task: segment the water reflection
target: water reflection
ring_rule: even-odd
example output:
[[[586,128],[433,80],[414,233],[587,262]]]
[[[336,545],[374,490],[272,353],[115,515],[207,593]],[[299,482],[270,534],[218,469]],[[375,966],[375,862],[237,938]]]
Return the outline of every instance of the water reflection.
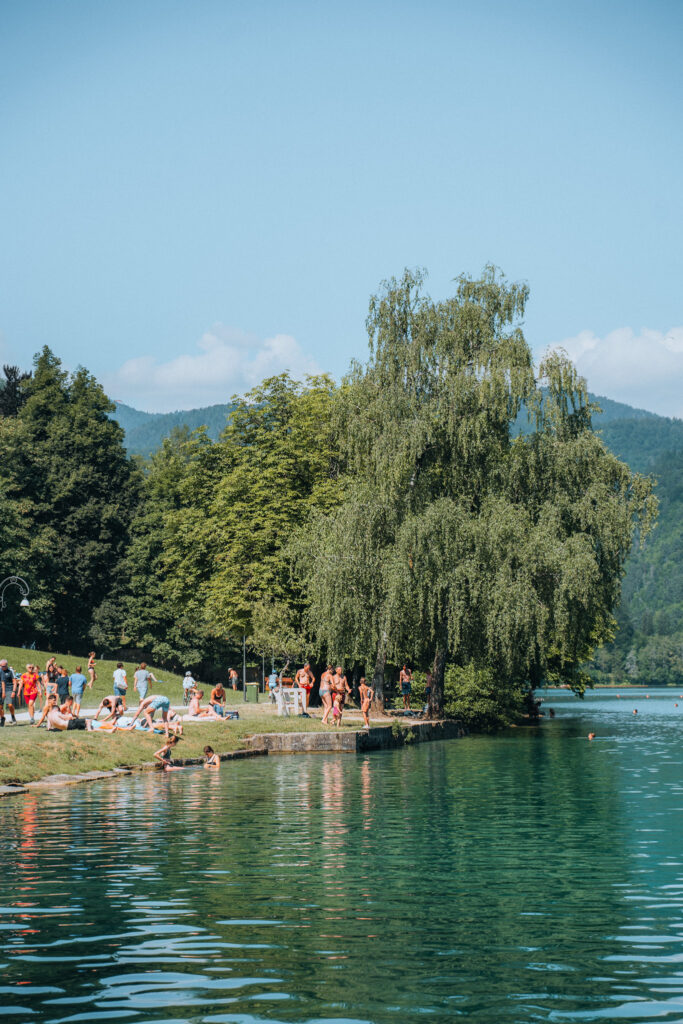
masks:
[[[579,703],[555,693],[556,720],[538,729],[363,757],[274,758],[236,763],[217,774],[198,771],[118,780],[0,803],[2,1011],[9,1019],[53,1022],[109,1020],[173,1022],[387,1022],[427,1015],[436,1022],[462,1016],[475,1021],[681,1020],[683,1016],[683,873],[677,824],[681,803],[679,719],[661,699],[653,699],[637,718],[613,694]]]

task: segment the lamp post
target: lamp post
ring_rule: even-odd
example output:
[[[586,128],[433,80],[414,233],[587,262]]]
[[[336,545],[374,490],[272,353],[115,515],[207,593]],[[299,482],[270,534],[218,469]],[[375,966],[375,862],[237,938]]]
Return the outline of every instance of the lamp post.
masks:
[[[30,606],[28,598],[29,592],[29,586],[23,578],[16,576],[9,576],[0,582],[0,610],[4,610],[6,606],[5,603],[5,592],[8,587],[13,586],[17,586],[20,590],[22,595],[22,599],[19,606],[26,609]]]

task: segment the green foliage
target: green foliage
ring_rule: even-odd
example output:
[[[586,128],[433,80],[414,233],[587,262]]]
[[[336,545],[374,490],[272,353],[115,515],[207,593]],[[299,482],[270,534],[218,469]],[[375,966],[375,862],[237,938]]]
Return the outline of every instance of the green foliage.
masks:
[[[445,679],[444,710],[446,714],[459,720],[471,731],[488,732],[519,722],[524,715],[526,694],[519,684],[503,684],[491,669],[477,669],[472,663],[463,667],[453,666],[447,669]]]
[[[300,598],[291,581],[287,542],[294,529],[308,519],[312,509],[328,509],[338,500],[337,463],[329,412],[335,385],[326,377],[314,377],[302,385],[285,375],[268,379],[243,398],[235,401],[229,423],[218,441],[212,444],[205,431],[176,433],[152,459],[146,475],[146,499],[132,527],[133,540],[127,561],[132,586],[124,625],[129,641],[153,651],[156,656],[193,663],[201,657],[224,655],[247,635],[259,653],[299,654],[303,648]]]
[[[113,407],[98,383],[82,367],[69,375],[47,347],[35,359],[33,376],[21,382],[21,403],[15,415],[0,417],[0,492],[4,511],[9,513],[0,532],[0,568],[25,577],[31,589],[31,610],[25,615],[12,606],[2,620],[3,638],[35,640],[78,647],[90,642],[95,609],[119,586],[116,571],[128,543],[128,529],[139,491],[140,477],[123,449],[121,428],[108,417]]]
[[[531,354],[520,327],[527,295],[526,287],[507,283],[488,267],[479,280],[459,277],[454,298],[436,304],[422,294],[423,274],[406,272],[400,281],[390,280],[369,306],[370,359],[366,367],[355,366],[338,398],[341,448],[349,477],[349,500],[326,516],[319,515],[300,541],[294,561],[309,603],[309,623],[322,649],[366,662],[385,656],[396,662],[407,656],[422,666],[434,658],[433,712],[442,712],[444,662],[490,670],[501,686],[517,691],[548,678],[567,681],[580,693],[586,682],[581,664],[614,632],[612,610],[618,599],[623,569],[636,527],[646,534],[655,512],[650,480],[634,475],[608,451],[591,429],[592,406],[583,383],[566,357],[552,353],[541,366],[541,382],[535,380]],[[520,438],[515,425],[523,407],[533,416],[533,430]]]

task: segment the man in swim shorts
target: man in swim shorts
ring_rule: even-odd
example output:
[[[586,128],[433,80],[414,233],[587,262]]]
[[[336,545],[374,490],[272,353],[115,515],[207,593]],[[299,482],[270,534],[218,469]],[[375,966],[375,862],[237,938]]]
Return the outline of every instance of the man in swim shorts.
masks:
[[[412,688],[411,684],[412,680],[412,672],[404,664],[400,673],[399,678],[403,700],[403,704],[404,710],[410,710],[410,697]]]
[[[314,676],[311,670],[309,662],[306,662],[303,668],[298,670],[295,677],[295,683],[302,692],[302,709],[304,714],[308,714],[308,706],[310,695],[314,682]]]

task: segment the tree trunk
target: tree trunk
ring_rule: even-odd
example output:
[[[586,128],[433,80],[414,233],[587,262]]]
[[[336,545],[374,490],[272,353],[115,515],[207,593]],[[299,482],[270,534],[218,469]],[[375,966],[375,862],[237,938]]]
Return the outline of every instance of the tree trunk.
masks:
[[[435,651],[432,673],[432,685],[429,703],[428,713],[428,717],[432,719],[439,719],[443,717],[444,694],[444,678],[446,659],[446,649],[444,645],[438,644]]]
[[[371,707],[372,714],[384,714],[384,687],[385,665],[386,657],[382,645],[378,650],[372,682],[372,686],[374,693],[374,698]]]

